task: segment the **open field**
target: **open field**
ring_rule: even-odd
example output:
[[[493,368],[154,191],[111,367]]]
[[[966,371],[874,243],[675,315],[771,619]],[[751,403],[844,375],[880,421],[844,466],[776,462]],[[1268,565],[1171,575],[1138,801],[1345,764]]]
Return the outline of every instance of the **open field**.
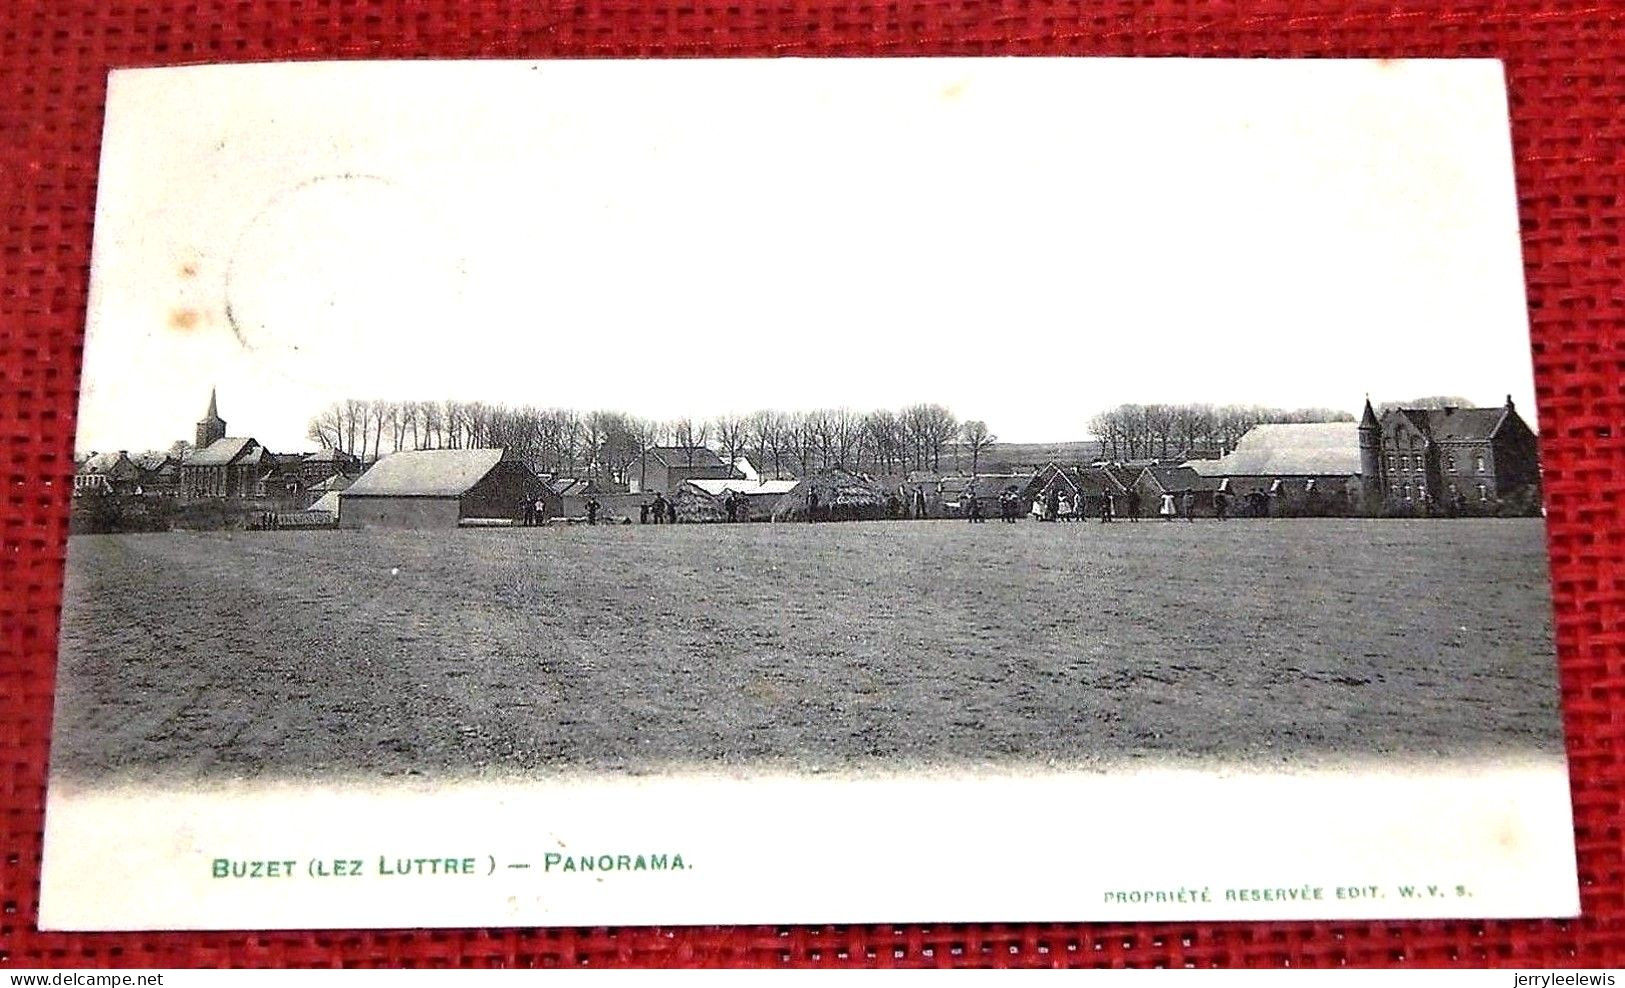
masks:
[[[1275,764],[1370,756],[1561,752],[1542,521],[1275,520],[1196,523],[969,525],[959,522],[565,528],[386,533],[345,531],[77,536],[70,540],[53,770],[68,776],[232,777],[655,770],[665,766],[823,770],[916,764],[1099,763],[1174,756]]]

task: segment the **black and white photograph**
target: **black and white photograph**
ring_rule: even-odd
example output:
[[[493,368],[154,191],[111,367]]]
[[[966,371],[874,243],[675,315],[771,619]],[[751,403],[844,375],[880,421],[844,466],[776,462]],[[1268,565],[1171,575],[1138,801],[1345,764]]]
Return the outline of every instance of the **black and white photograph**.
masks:
[[[674,923],[1563,916],[1578,910],[1543,512],[1539,436],[1502,69],[1498,62],[953,58],[702,61],[295,63],[118,71],[110,78],[73,479],[41,908],[48,929],[141,929]]]

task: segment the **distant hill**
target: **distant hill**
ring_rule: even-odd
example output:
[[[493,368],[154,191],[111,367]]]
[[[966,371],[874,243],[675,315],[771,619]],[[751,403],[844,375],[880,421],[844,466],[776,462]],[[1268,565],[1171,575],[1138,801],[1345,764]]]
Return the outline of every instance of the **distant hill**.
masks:
[[[1052,460],[1064,465],[1089,463],[1101,457],[1102,443],[1092,440],[1046,443],[996,443],[981,453],[979,469],[983,472],[1008,472],[1017,468],[1041,467]],[[964,469],[969,470],[969,454],[961,451]]]

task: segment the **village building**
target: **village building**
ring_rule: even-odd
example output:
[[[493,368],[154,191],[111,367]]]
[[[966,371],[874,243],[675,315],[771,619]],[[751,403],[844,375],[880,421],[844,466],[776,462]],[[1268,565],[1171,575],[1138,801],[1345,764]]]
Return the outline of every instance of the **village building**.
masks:
[[[1358,429],[1363,488],[1367,496],[1390,506],[1477,505],[1520,499],[1531,512],[1538,510],[1540,495],[1537,437],[1518,413],[1509,394],[1503,407],[1392,408],[1377,417],[1368,399]]]
[[[261,496],[263,490],[262,479],[277,466],[275,457],[253,438],[226,436],[226,422],[218,415],[216,393],[212,390],[207,413],[196,425],[196,446],[180,461],[180,494],[187,498],[249,498]]]
[[[463,525],[486,523],[520,523],[525,517],[527,503],[533,505],[543,489],[542,483],[524,462],[500,449],[408,450],[383,457],[363,474],[339,498],[338,525],[342,528],[453,528]]]
[[[1064,495],[1072,507],[1072,514],[1090,518],[1102,516],[1106,500],[1110,497],[1114,516],[1127,513],[1127,494],[1137,480],[1135,474],[1114,464],[1067,467],[1051,462],[1036,472],[1023,495],[1023,510],[1033,503],[1046,501],[1051,491],[1055,490],[1058,497]]]
[[[138,457],[135,462],[141,471],[139,480],[141,492],[147,495],[165,497],[179,496],[182,490],[181,458],[171,455],[152,455],[148,457]]]
[[[629,468],[627,479],[631,493],[675,492],[685,481],[697,479],[733,479],[741,475],[739,470],[725,462],[712,450],[704,446],[684,446],[680,447],[653,447],[646,451]]]
[[[188,498],[249,498],[261,496],[263,488],[261,482],[275,462],[275,457],[253,438],[241,437],[220,437],[209,444],[186,455],[181,462],[181,494]]]
[[[131,459],[126,450],[113,453],[93,453],[76,466],[73,490],[73,496],[131,494],[140,492],[142,473],[140,466]]]
[[[339,449],[329,448],[305,455],[298,461],[297,470],[305,481],[307,490],[331,477],[335,474],[354,477],[361,473],[361,463],[358,457]]]
[[[1183,498],[1188,491],[1192,497],[1190,508],[1192,514],[1211,515],[1215,513],[1215,495],[1224,485],[1224,481],[1219,478],[1205,476],[1189,465],[1162,464],[1143,468],[1135,480],[1134,487],[1140,494],[1140,516],[1155,516],[1159,514],[1164,495],[1174,495],[1176,512],[1182,514],[1186,511]]]
[[[1234,450],[1216,459],[1196,459],[1183,464],[1197,474],[1216,482],[1215,490],[1224,491],[1231,499],[1232,513],[1305,514],[1345,514],[1353,511],[1360,496],[1361,461],[1359,431],[1355,422],[1268,424],[1252,427],[1238,442]]]

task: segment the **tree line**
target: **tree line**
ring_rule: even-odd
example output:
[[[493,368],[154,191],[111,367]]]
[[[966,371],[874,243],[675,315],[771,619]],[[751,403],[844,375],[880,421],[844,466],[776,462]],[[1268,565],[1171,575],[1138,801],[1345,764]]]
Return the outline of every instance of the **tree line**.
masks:
[[[625,482],[648,449],[659,447],[711,448],[728,463],[747,455],[767,477],[800,476],[813,470],[834,467],[877,473],[949,469],[979,471],[984,453],[998,441],[984,420],[960,420],[944,404],[920,403],[897,409],[859,411],[844,407],[803,411],[761,410],[706,419],[655,420],[613,410],[593,411],[466,401],[405,401],[349,399],[332,403],[310,420],[307,437],[324,448],[339,449],[366,462],[403,449],[507,448],[541,471]],[[1087,424],[1107,460],[1181,459],[1191,455],[1229,451],[1248,430],[1259,424],[1354,421],[1351,413],[1327,408],[1283,409],[1252,405],[1168,404],[1124,404],[1094,415]]]
[[[765,475],[780,477],[833,467],[883,473],[940,468],[945,460],[969,455],[974,466],[997,438],[980,419],[962,422],[942,404],[928,403],[863,412],[842,408],[787,412],[769,409],[708,419],[682,418],[660,421],[611,410],[594,411],[463,401],[348,400],[333,402],[310,420],[307,437],[324,448],[337,449],[367,461],[400,450],[447,448],[507,448],[541,471],[624,482],[649,448],[667,446],[712,449],[729,463],[747,454]]]
[[[1172,404],[1123,404],[1094,415],[1087,424],[1090,431],[1102,444],[1103,457],[1113,460],[1184,458],[1203,453],[1217,453],[1232,450],[1245,432],[1260,424],[1335,422],[1355,421],[1351,413],[1327,408],[1282,409],[1250,405]]]

